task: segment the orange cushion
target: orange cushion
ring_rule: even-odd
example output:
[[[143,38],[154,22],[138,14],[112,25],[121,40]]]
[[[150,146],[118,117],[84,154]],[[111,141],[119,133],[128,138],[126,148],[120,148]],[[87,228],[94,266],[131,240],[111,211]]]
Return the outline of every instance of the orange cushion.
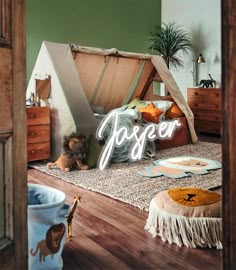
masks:
[[[173,119],[171,118],[176,118],[183,117],[184,115],[182,111],[180,109],[176,103],[173,103],[171,107],[167,110],[166,115],[167,117]]]
[[[159,117],[163,112],[163,111],[155,107],[156,106],[152,103],[150,103],[147,107],[143,108],[138,108],[138,109],[142,114],[142,118],[147,121],[149,122],[158,123],[159,121]]]

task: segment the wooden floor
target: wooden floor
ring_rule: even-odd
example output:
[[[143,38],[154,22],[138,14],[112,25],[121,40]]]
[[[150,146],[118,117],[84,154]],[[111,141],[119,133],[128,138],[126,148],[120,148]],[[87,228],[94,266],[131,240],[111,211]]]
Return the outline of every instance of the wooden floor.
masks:
[[[65,182],[59,179],[52,177],[34,169],[28,169],[28,181],[32,183],[44,184],[61,190],[66,193],[66,203],[72,204],[74,195],[79,193],[82,197],[82,201],[78,206],[75,213],[73,221],[73,238],[72,242],[66,241],[63,253],[64,270],[73,270],[84,269],[88,270],[95,269],[107,269],[111,270],[116,269],[122,270],[129,269],[138,269],[143,270],[147,269],[164,270],[197,270],[202,269],[213,270],[217,270],[221,269],[222,251],[214,249],[192,249],[162,242],[159,237],[153,238],[144,228],[147,215],[148,214],[129,205],[109,198],[100,194],[86,190]]]

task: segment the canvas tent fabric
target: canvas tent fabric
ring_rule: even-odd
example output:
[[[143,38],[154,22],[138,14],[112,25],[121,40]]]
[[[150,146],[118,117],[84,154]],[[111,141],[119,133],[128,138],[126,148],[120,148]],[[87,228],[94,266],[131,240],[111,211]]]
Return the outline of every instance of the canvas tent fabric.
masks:
[[[161,56],[126,52],[120,51],[114,48],[108,50],[97,48],[66,44],[62,44],[44,41],[41,46],[27,89],[27,97],[29,97],[31,92],[35,91],[35,80],[45,78],[51,75],[51,90],[49,101],[51,112],[51,155],[50,159],[54,160],[61,154],[63,141],[63,137],[75,131],[88,135],[95,132],[100,122],[95,117],[91,108],[92,105],[104,105],[108,111],[122,105],[127,99],[128,94],[130,100],[136,95],[144,95],[142,90],[154,76],[157,72],[170,94],[185,116],[187,120],[190,132],[192,143],[196,142],[197,138],[193,124],[194,119],[193,114],[181,93],[175,81]],[[128,93],[132,85],[135,77],[137,81],[132,93]],[[136,75],[140,70],[142,64],[145,66],[138,79]],[[89,105],[89,98],[94,93],[93,103]],[[97,88],[94,94],[95,85]]]
[[[70,46],[66,44],[57,44],[49,42],[43,42],[34,67],[27,89],[27,97],[29,97],[31,92],[33,92],[35,88],[35,79],[43,79],[50,75],[51,77],[51,91],[49,99],[51,123],[51,149],[51,154],[50,159],[54,160],[58,158],[62,151],[63,140],[64,136],[68,135],[73,132],[77,131],[86,135],[95,132],[99,123],[95,117],[84,93],[77,70],[76,70],[71,52]]]
[[[162,57],[158,55],[142,54],[129,52],[119,51],[113,48],[111,49],[102,49],[90,47],[86,47],[72,44],[71,47],[73,52],[77,52],[83,54],[100,55],[109,57],[109,56],[113,55],[117,57],[120,57],[119,62],[122,59],[129,59],[146,60],[150,61],[146,63],[147,65],[151,62],[165,86],[171,96],[184,114],[188,122],[192,142],[197,142],[197,137],[194,128],[193,123],[194,119],[193,114],[181,92],[173,77],[171,73],[167,67]],[[131,98],[132,99],[135,95],[139,95],[141,92],[135,91]],[[133,71],[129,70],[130,74]],[[118,99],[116,92],[116,99]],[[81,70],[77,66],[77,69]],[[139,72],[139,68],[136,72]],[[142,62],[139,64],[142,65]],[[101,93],[102,95],[102,90]]]

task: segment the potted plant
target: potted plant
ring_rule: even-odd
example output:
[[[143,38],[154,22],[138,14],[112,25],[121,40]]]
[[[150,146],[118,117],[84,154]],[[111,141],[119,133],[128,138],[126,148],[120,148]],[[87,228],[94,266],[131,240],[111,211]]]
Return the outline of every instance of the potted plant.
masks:
[[[163,58],[166,63],[169,69],[171,65],[177,68],[179,67],[183,67],[183,62],[178,54],[179,52],[183,52],[184,54],[188,54],[191,49],[192,49],[191,38],[190,34],[181,28],[182,27],[174,22],[171,22],[166,24],[164,23],[160,26],[155,26],[151,32],[145,43],[146,49],[150,49],[155,52],[159,53]]]

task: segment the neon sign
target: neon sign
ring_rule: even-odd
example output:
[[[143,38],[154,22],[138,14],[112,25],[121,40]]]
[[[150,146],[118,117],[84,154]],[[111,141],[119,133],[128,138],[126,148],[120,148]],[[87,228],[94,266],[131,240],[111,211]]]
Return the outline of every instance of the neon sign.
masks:
[[[98,162],[100,170],[104,170],[111,157],[113,150],[115,146],[121,146],[125,141],[134,140],[130,153],[133,160],[140,160],[144,151],[147,140],[152,141],[159,139],[171,139],[174,133],[175,129],[181,126],[181,123],[177,119],[169,121],[163,121],[156,125],[152,124],[148,124],[143,127],[138,125],[134,125],[131,131],[126,127],[119,127],[119,115],[115,112],[110,112],[103,120],[98,127],[96,136],[98,140],[104,139],[104,133],[106,129],[111,122],[112,126],[112,132],[106,142],[105,146],[104,146]]]

